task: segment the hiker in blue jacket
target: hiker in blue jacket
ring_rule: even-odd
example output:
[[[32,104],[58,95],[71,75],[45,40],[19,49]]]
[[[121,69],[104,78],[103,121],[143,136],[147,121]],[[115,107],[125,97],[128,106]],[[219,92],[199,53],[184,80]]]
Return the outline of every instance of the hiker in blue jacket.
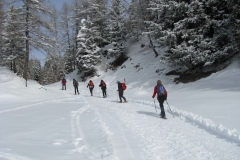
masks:
[[[163,86],[161,81],[159,80],[158,79],[157,84],[154,88],[154,91],[152,97],[153,99],[157,93],[157,98],[159,102],[161,111],[160,115],[162,118],[166,118],[165,113],[163,102],[164,104],[164,102],[167,98],[167,92],[164,86]]]

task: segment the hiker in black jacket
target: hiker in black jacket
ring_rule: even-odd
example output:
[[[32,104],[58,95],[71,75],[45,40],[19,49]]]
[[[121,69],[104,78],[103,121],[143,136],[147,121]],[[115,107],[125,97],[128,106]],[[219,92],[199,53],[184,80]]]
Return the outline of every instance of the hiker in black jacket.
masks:
[[[122,103],[122,97],[124,99],[124,103],[126,103],[127,102],[125,97],[123,96],[123,92],[124,92],[122,88],[122,83],[121,85],[120,81],[115,82],[118,84],[118,90],[117,90],[119,93],[119,99],[120,99],[119,103]]]
[[[106,84],[102,79],[99,86],[100,88],[101,86],[103,97],[103,98],[107,97],[106,90]]]
[[[74,78],[73,80],[73,84],[75,91],[75,96],[77,92],[79,95],[78,86],[78,80],[77,82]]]

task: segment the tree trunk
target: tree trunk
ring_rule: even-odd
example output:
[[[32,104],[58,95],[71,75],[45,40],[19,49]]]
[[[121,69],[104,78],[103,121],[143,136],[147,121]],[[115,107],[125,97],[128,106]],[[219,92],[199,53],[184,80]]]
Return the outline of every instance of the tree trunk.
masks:
[[[78,65],[76,62],[76,53],[77,55],[78,45],[77,47],[78,43],[77,41],[78,31],[79,33],[78,27],[79,25],[77,21],[76,22],[75,26],[76,28],[76,33],[75,37],[76,35],[75,42],[75,50],[73,50],[74,54],[73,52],[74,56],[73,55],[74,66],[74,70],[75,70],[77,65]]]
[[[11,59],[10,64],[11,71],[13,71],[13,61]]]
[[[26,39],[26,46],[25,61],[24,72],[23,76],[26,81],[26,87],[27,87],[28,71],[29,55],[29,28],[28,24],[29,18],[28,20],[29,16],[28,18],[29,14],[28,16],[29,9],[27,5],[26,7],[26,14],[27,12],[26,17],[26,26],[25,30],[26,29],[25,33]]]
[[[154,47],[151,39],[149,35],[150,44],[154,52],[156,57],[158,56],[158,52],[154,49],[156,48]]]
[[[17,73],[16,66],[16,62],[15,61],[17,60],[14,60],[13,63],[13,69],[14,73]]]

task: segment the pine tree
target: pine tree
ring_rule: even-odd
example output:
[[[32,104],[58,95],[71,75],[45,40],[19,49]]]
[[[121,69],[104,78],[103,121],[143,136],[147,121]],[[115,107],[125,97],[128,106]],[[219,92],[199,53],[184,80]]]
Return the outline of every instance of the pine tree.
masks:
[[[82,15],[79,13],[81,12],[83,7],[82,2],[83,4],[82,0],[73,0],[73,2],[71,6],[72,14],[70,18],[71,26],[72,24],[72,34],[73,40],[72,47],[73,45],[72,52],[74,54],[67,54],[66,62],[65,63],[69,65],[66,65],[66,70],[71,71],[71,72],[76,69],[77,63],[76,59],[77,49],[78,51],[77,44],[77,38],[80,28],[81,23],[81,19],[83,19]]]
[[[185,13],[187,10],[185,3],[178,3],[175,1],[155,0],[151,0],[149,5],[150,5],[149,11],[151,12],[150,16],[148,17],[152,17],[145,21],[146,25],[147,23],[147,28],[145,33],[158,42],[160,45],[165,46],[170,46],[170,47],[175,45],[176,38],[173,31],[174,27],[175,27],[174,24],[183,19],[184,19]]]
[[[92,29],[92,24],[90,20],[89,21],[90,18],[87,19],[82,21],[83,25],[80,30],[78,36],[78,51],[77,55],[78,65],[79,72],[82,73],[82,77],[84,78],[87,76],[92,76],[95,74],[96,70],[95,66],[100,62],[100,58],[101,50],[97,45],[94,40],[95,35],[94,34],[96,33],[94,29],[93,27]]]
[[[238,51],[239,53],[240,47],[240,0],[230,0],[229,3],[229,9],[231,9],[233,13],[232,14],[232,21],[234,28],[234,37],[237,45]]]
[[[173,38],[172,36],[170,40],[168,35],[171,34],[172,26],[176,18],[176,14],[172,6],[176,3],[167,2],[163,0],[150,0],[148,11],[146,14],[149,13],[144,22],[146,27],[145,30],[144,34],[148,35],[150,46],[150,48],[152,48],[154,52],[156,57],[159,55],[156,49],[155,48],[155,41],[162,46],[167,46],[172,45],[168,42]]]
[[[137,1],[139,0],[132,0],[132,1],[129,7],[128,12],[129,16],[128,21],[128,31],[127,31],[131,37],[132,37],[137,40],[139,40],[139,38],[144,30],[143,28],[144,24],[143,18],[144,19],[141,15],[142,15],[142,13],[139,2]]]
[[[4,37],[3,39],[4,31],[4,26],[3,28],[4,24],[4,19],[5,19],[4,15],[5,17],[4,6],[4,0],[3,0],[1,1],[0,2],[0,65],[4,64],[3,63],[3,58],[4,54],[3,56],[4,48]]]
[[[62,42],[62,48],[65,48],[65,53],[71,53],[69,52],[73,49],[71,49],[71,44],[72,46],[70,31],[70,9],[67,3],[64,3],[62,8],[62,12],[60,13],[61,15],[61,22],[62,38],[61,36]]]
[[[54,57],[48,58],[45,63],[43,67],[41,72],[40,83],[43,84],[49,84],[54,83],[58,81],[63,77],[65,76],[64,67],[64,62],[61,56],[57,56],[57,55]]]
[[[76,60],[76,57],[73,57],[72,54],[68,53],[66,53],[63,55],[64,63],[64,69],[66,72],[68,74],[74,71],[74,65],[73,65]]]
[[[29,62],[29,78],[38,82],[39,82],[41,75],[41,64],[39,60],[36,59],[32,60],[34,59],[30,59]]]
[[[91,27],[93,27],[95,31],[95,35],[94,40],[98,46],[99,47],[103,47],[108,44],[109,44],[110,35],[109,33],[110,29],[109,27],[107,17],[108,19],[107,13],[106,0],[95,0],[91,3],[89,3],[90,5],[88,11],[90,12],[89,16],[93,26]]]
[[[23,76],[26,81],[26,86],[27,88],[28,71],[29,55],[32,48],[39,50],[41,49],[45,51],[48,51],[51,46],[52,43],[48,43],[53,40],[52,39],[49,35],[48,31],[53,32],[53,28],[52,24],[48,21],[47,21],[51,14],[50,10],[44,5],[44,0],[39,1],[33,0],[18,0],[21,2],[22,6],[19,7],[21,17],[20,21],[21,21],[24,27],[22,30],[25,35],[25,57],[24,72]]]
[[[5,35],[4,33],[4,54],[3,59],[5,64],[9,65],[9,68],[19,75],[19,76],[23,76],[23,71],[24,71],[23,67],[24,63],[24,57],[25,51],[24,53],[25,45],[24,43],[25,41],[24,37],[25,39],[24,33],[22,30],[24,27],[19,20],[20,18],[21,20],[20,14],[20,10],[17,9],[12,6],[11,6],[9,11],[6,12]]]
[[[109,55],[111,56],[118,57],[124,54],[125,45],[126,37],[125,38],[126,32],[126,28],[125,13],[126,15],[125,9],[123,5],[120,0],[112,0],[112,5],[110,9],[110,13],[111,29],[111,41],[114,45],[114,46],[113,50],[109,50]]]
[[[55,7],[56,6],[51,6],[51,9],[52,13],[50,18],[52,23],[53,31],[49,32],[49,36],[50,34],[51,36],[53,40],[54,41],[50,41],[47,43],[51,44],[52,47],[47,51],[48,54],[46,55],[51,56],[60,55],[62,50],[60,49],[62,49],[60,44],[60,31],[59,22],[60,24],[59,19],[58,12]]]
[[[142,20],[142,24],[144,21],[148,21],[153,20],[154,17],[152,13],[151,14],[150,5],[151,0],[138,0],[139,6],[140,11],[141,11],[139,16],[140,16]]]
[[[236,53],[234,47],[235,45],[233,40],[234,34],[231,23],[231,14],[228,0],[214,0],[206,1],[192,0],[170,1],[163,1],[151,0],[151,9],[156,15],[154,21],[148,21],[149,26],[149,30],[147,34],[151,35],[159,44],[169,46],[169,50],[165,56],[166,60],[171,64],[183,68],[183,70],[193,72],[202,72],[221,63],[225,61]]]
[[[182,66],[185,70],[193,70],[198,66],[200,70],[204,64],[209,57],[208,54],[212,48],[212,44],[207,42],[203,34],[207,34],[206,28],[208,28],[211,24],[203,8],[203,4],[198,1],[192,1],[190,4],[184,2],[180,3],[179,2],[176,6],[178,10],[184,10],[185,14],[179,21],[175,22],[173,32],[169,36],[175,37],[169,42],[173,44],[169,51],[167,55],[166,55],[169,59],[173,65],[178,65]]]
[[[55,77],[56,73],[54,73],[54,68],[52,64],[52,61],[50,60],[46,60],[43,69],[42,67],[41,76],[40,83],[44,85],[49,84],[56,82]]]
[[[70,55],[70,57],[72,57],[71,61],[70,61],[67,63],[71,62],[72,64],[73,70],[77,69],[76,68],[76,52],[77,52],[75,47],[76,43],[77,42],[74,42],[76,32],[75,34],[70,32],[71,28],[71,24],[72,20],[71,17],[71,13],[70,6],[66,3],[65,2],[62,8],[61,17],[62,22],[61,23],[62,35],[61,39],[62,39],[61,47],[63,48],[64,54]]]

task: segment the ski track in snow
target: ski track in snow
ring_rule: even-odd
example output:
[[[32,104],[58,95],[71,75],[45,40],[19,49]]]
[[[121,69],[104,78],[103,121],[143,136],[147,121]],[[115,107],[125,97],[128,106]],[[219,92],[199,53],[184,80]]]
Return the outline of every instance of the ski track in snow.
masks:
[[[130,159],[128,160],[137,159],[160,159],[169,159],[167,160],[176,159],[182,160],[189,159],[233,159],[239,159],[240,155],[239,146],[235,143],[233,143],[214,134],[214,132],[210,134],[209,131],[196,125],[193,123],[186,123],[182,117],[178,117],[172,118],[169,112],[168,115],[168,120],[163,120],[159,118],[157,113],[149,112],[149,107],[148,105],[133,103],[114,105],[113,107],[105,107],[115,103],[110,99],[102,99],[94,97],[84,98],[88,105],[79,111],[78,118],[83,116],[83,113],[88,112],[89,116],[94,116],[94,120],[97,125],[90,124],[89,122],[85,122],[88,127],[88,129],[84,128],[84,122],[80,122],[79,118],[77,120],[78,131],[82,137],[80,140],[84,141],[85,146],[83,149],[89,150],[93,144],[88,143],[89,134],[89,128],[93,130],[101,131],[101,138],[105,137],[106,142],[105,144],[108,149],[102,152],[107,154],[98,155],[94,154],[95,159]],[[96,129],[96,126],[101,127]]]
[[[138,152],[142,149],[138,146],[139,144],[138,140],[134,138],[134,135],[129,134],[128,130],[124,124],[121,124],[114,112],[110,112],[109,114],[107,110],[102,110],[101,106],[97,105],[100,104],[94,100],[90,104],[86,101],[89,101],[89,98],[83,98],[86,103],[84,107],[72,112],[71,124],[72,132],[73,143],[75,146],[75,150],[72,152],[77,152],[92,156],[87,158],[91,160],[99,159],[114,160],[137,160],[146,159],[146,157],[140,157],[144,151]],[[89,97],[92,99],[93,97]]]
[[[165,104],[165,109],[171,116],[169,117],[175,116],[179,117],[183,120],[199,127],[210,133],[215,135],[219,137],[227,140],[237,144],[240,146],[240,135],[235,129],[231,130],[226,128],[220,124],[218,125],[217,125],[210,120],[202,117],[198,115],[184,111],[178,109],[172,106],[170,107],[172,108],[171,110],[169,105],[168,107],[168,104]],[[145,101],[135,101],[134,99],[133,103],[135,103],[154,107],[159,108],[158,105],[151,102]]]
[[[94,109],[97,105],[96,111],[97,110],[98,115],[100,118],[101,123],[107,132],[109,136],[112,145],[114,149],[114,155],[116,155],[117,156],[113,158],[116,159],[126,159],[137,160],[146,159],[146,157],[144,157],[144,150],[141,149],[139,145],[138,139],[132,134],[130,134],[129,130],[124,123],[121,122],[115,112],[112,111],[107,108],[103,108],[103,104],[102,102],[100,107],[98,101],[94,102],[96,103],[93,102]]]
[[[5,153],[0,152],[0,159],[3,160],[32,160],[30,159],[29,158],[17,155],[16,155]]]
[[[204,130],[200,129],[195,129],[194,126],[181,120],[177,117],[172,119],[168,113],[169,117],[168,120],[163,120],[159,118],[157,113],[147,111],[148,110],[141,108],[136,108],[135,104],[131,105],[129,104],[124,107],[122,111],[118,112],[121,119],[129,128],[134,134],[139,135],[144,142],[146,147],[147,152],[151,155],[153,155],[154,159],[169,159],[167,160],[176,159],[182,160],[189,159],[227,159],[239,159],[240,155],[239,148],[238,146],[222,139],[217,138],[217,136],[210,134]],[[123,110],[128,108],[134,106],[133,112],[124,112]],[[160,121],[156,123],[156,118]],[[134,112],[140,113],[136,115]],[[146,110],[141,112],[141,109]]]
[[[220,136],[214,132],[210,133],[208,129],[195,124],[191,119],[186,120],[173,109],[175,117],[173,118],[170,111],[166,109],[168,118],[167,120],[160,119],[158,114],[155,111],[152,103],[140,103],[136,101],[130,101],[126,104],[119,104],[110,98],[93,97],[82,94],[76,97],[72,95],[65,98],[60,98],[52,100],[44,101],[8,110],[0,111],[1,114],[12,111],[23,109],[40,105],[44,103],[49,103],[53,106],[59,103],[66,103],[66,107],[70,104],[79,109],[71,111],[70,120],[71,131],[69,133],[72,140],[72,149],[68,151],[68,155],[79,154],[86,160],[160,160],[164,159],[171,160],[177,160],[196,159],[203,160],[207,159],[216,160],[236,160],[240,159],[240,148],[237,142],[234,143],[226,138]],[[8,153],[4,153],[1,150],[0,157],[11,160],[19,159],[32,159],[23,157]]]
[[[66,97],[68,98],[64,97],[61,97],[61,98],[44,101],[42,101],[35,103],[19,107],[11,108],[13,109],[4,110],[0,111],[0,115],[2,113],[14,111],[21,109],[24,109],[30,107],[37,106],[41,104],[48,103],[56,103],[60,101],[66,100],[70,100],[73,99],[73,100],[76,98]]]

